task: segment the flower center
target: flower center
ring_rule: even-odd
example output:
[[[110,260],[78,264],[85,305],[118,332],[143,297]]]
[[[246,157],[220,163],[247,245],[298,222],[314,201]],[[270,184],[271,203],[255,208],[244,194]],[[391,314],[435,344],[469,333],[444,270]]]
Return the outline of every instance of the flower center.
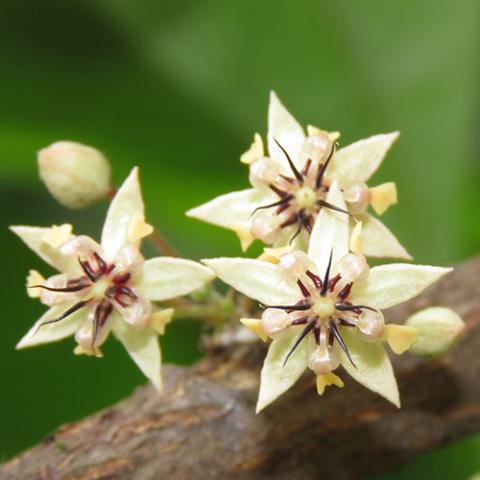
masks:
[[[317,194],[311,187],[305,186],[299,189],[295,195],[295,199],[297,204],[300,208],[310,209],[310,208],[314,207],[318,199]]]
[[[105,324],[114,308],[124,310],[134,305],[139,299],[132,289],[128,285],[131,279],[131,274],[127,271],[115,271],[117,265],[107,263],[97,252],[93,252],[86,260],[78,256],[78,261],[85,275],[67,281],[66,286],[56,287],[41,284],[39,287],[52,292],[78,295],[79,301],[58,317],[40,324],[39,328],[44,325],[59,322],[81,309],[88,306],[92,308],[92,328],[90,334],[88,347],[96,355],[96,342],[99,331]]]
[[[267,175],[264,171],[269,171],[268,165],[263,164],[261,175],[259,176],[272,191],[277,195],[278,199],[272,203],[258,207],[252,212],[252,216],[261,210],[274,209],[273,217],[268,220],[262,217],[253,220],[252,233],[255,238],[259,238],[268,243],[273,243],[272,239],[282,228],[297,227],[290,239],[290,244],[305,229],[309,235],[312,231],[315,218],[321,208],[327,208],[351,215],[348,211],[331,204],[324,199],[329,189],[329,183],[325,181],[325,174],[335,149],[335,144],[332,144],[329,154],[323,163],[309,157],[300,171],[281,144],[275,140],[278,146],[286,157],[293,176],[275,172],[275,175]],[[262,159],[256,161],[262,162]]]
[[[315,302],[311,310],[320,320],[324,320],[332,316],[336,313],[335,303],[334,303],[333,299],[327,296],[324,297],[320,296]]]
[[[383,314],[376,309],[362,304],[355,304],[349,299],[353,283],[357,278],[344,278],[340,272],[331,277],[331,271],[333,256],[332,252],[324,276],[320,277],[309,268],[309,258],[304,254],[299,256],[298,252],[287,254],[281,258],[280,263],[285,272],[295,278],[302,297],[297,303],[289,305],[269,305],[262,316],[262,325],[266,333],[273,338],[279,338],[283,331],[288,332],[289,328],[304,325],[296,340],[284,359],[284,365],[295,350],[305,337],[312,335],[316,346],[316,351],[320,356],[310,365],[316,372],[338,367],[338,359],[332,347],[336,341],[354,367],[347,345],[342,338],[342,328],[356,328],[372,339],[378,339],[383,333],[384,325]]]
[[[111,285],[111,279],[107,277],[103,278],[101,278],[92,284],[91,287],[90,292],[91,296],[97,300],[100,300],[104,298],[107,290]]]

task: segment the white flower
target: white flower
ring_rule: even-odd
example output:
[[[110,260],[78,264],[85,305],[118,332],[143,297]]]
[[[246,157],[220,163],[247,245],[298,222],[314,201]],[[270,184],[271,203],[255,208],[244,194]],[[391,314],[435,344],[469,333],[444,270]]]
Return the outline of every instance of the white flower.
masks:
[[[161,390],[161,356],[157,338],[158,334],[162,334],[173,313],[172,309],[155,311],[152,302],[165,300],[181,295],[187,294],[203,285],[214,277],[213,271],[202,265],[188,260],[164,257],[145,260],[139,249],[141,239],[152,232],[152,227],[144,222],[144,206],[141,194],[137,168],[135,168],[118,191],[109,208],[102,233],[101,244],[85,236],[73,236],[71,225],[54,226],[50,228],[15,226],[11,228],[31,249],[60,273],[45,280],[38,272],[32,271],[27,280],[27,290],[30,296],[37,297],[50,308],[18,343],[17,348],[23,348],[59,340],[74,334],[77,345],[74,353],[101,356],[100,348],[111,332],[124,346],[136,364],[157,388]]]
[[[328,193],[334,181],[338,183],[346,203],[343,210],[363,223],[362,237],[366,256],[402,258],[407,259],[411,257],[389,230],[377,219],[366,211],[370,204],[379,215],[397,201],[396,187],[392,182],[369,188],[365,183],[378,168],[386,154],[398,136],[398,132],[378,135],[359,141],[337,151],[335,142],[340,134],[326,132],[310,126],[307,129],[308,136],[272,91],[269,109],[268,156],[264,156],[264,147],[260,135],[256,134],[251,148],[242,156],[241,161],[249,165],[252,188],[223,195],[187,212],[188,216],[234,230],[239,236],[245,250],[256,237],[267,244],[286,245],[296,238],[296,245],[305,250],[316,217],[321,210],[340,208],[327,200]]]
[[[447,268],[401,264],[394,264],[369,268],[359,249],[358,228],[354,232],[352,241],[353,251],[349,251],[349,223],[347,217],[340,212],[322,209],[313,228],[308,254],[298,251],[287,253],[281,251],[275,263],[255,259],[223,258],[203,260],[222,280],[247,296],[259,301],[265,309],[261,319],[243,319],[241,322],[264,338],[273,338],[263,367],[257,411],[261,410],[294,384],[308,367],[316,373],[318,393],[322,393],[327,385],[343,386],[341,379],[332,372],[340,365],[354,378],[369,389],[380,394],[396,405],[400,404],[398,390],[390,361],[381,342],[387,341],[395,353],[401,353],[410,347],[417,337],[417,331],[409,326],[385,325],[382,311],[412,298],[451,270]],[[334,182],[326,200],[345,209],[343,194]],[[269,250],[269,258],[274,258],[274,251]]]

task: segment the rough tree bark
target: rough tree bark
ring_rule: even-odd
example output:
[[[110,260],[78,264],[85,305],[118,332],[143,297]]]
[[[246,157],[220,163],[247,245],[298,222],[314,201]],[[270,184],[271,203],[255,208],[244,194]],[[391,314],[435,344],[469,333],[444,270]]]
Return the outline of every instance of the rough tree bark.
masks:
[[[347,381],[344,389],[329,388],[322,399],[316,395],[313,375],[307,375],[289,392],[258,416],[254,412],[260,368],[264,353],[260,345],[241,346],[209,356],[191,368],[165,367],[166,391],[160,396],[150,387],[139,388],[130,398],[79,422],[60,427],[54,436],[0,467],[0,478],[5,479],[83,480],[104,479],[268,479],[315,479],[319,478],[354,479],[386,471],[418,454],[480,430],[480,257],[460,266],[440,283],[410,303],[389,312],[388,319],[399,322],[416,309],[434,305],[449,306],[461,314],[467,324],[466,334],[458,347],[441,360],[425,361],[406,354],[394,359],[403,405],[401,411],[352,381]]]

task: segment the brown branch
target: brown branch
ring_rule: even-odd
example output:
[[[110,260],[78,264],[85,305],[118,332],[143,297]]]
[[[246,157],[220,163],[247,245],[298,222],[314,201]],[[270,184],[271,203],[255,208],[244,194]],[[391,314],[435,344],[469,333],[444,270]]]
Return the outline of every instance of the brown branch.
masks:
[[[0,479],[82,479],[224,479],[316,479],[320,478],[353,479],[383,472],[412,458],[418,454],[478,431],[480,422],[480,258],[461,265],[442,282],[414,301],[390,312],[389,320],[399,321],[416,309],[434,305],[445,305],[456,309],[467,322],[468,331],[458,348],[442,359],[427,362],[409,355],[394,358],[404,408],[398,410],[354,382],[347,380],[344,390],[332,388],[320,399],[315,392],[313,375],[306,375],[291,391],[260,415],[254,413],[260,366],[264,353],[260,344],[241,346],[212,355],[190,368],[165,367],[166,391],[160,396],[150,387],[139,388],[129,399],[79,422],[61,427],[54,436],[0,467]]]

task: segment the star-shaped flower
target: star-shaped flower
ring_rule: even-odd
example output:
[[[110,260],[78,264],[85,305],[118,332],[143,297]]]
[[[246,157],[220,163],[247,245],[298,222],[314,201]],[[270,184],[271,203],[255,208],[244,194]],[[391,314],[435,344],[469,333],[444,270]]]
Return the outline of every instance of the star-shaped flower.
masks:
[[[395,185],[391,182],[370,188],[365,183],[379,167],[384,157],[398,136],[398,132],[376,135],[336,150],[336,141],[339,136],[338,132],[329,133],[308,125],[306,136],[303,129],[272,92],[270,101],[268,119],[268,156],[265,156],[262,138],[256,133],[252,145],[240,160],[249,165],[252,188],[223,195],[187,212],[188,216],[234,230],[239,236],[244,250],[256,238],[270,245],[280,246],[295,242],[301,249],[305,249],[317,215],[324,209],[338,210],[339,206],[327,201],[327,196],[334,180],[340,186],[346,203],[343,214],[351,216],[351,227],[354,227],[354,218],[363,222],[362,238],[367,256],[410,259],[411,257],[394,236],[379,220],[367,212],[369,204],[380,215],[398,200]]]
[[[141,239],[152,233],[152,227],[145,223],[143,202],[141,194],[137,168],[135,167],[118,191],[109,208],[102,233],[101,245],[86,236],[73,236],[71,225],[54,226],[50,228],[23,226],[10,227],[32,250],[60,273],[45,280],[38,272],[31,271],[27,281],[27,291],[31,297],[39,297],[41,302],[50,307],[17,345],[18,349],[56,341],[74,334],[77,345],[74,353],[101,356],[100,348],[111,332],[122,343],[133,360],[158,389],[162,388],[161,375],[161,356],[157,336],[163,333],[166,324],[171,320],[173,309],[155,310],[152,302],[165,300],[192,292],[214,278],[214,274],[209,268],[192,261],[176,258],[162,257],[145,260],[139,249]]]
[[[261,319],[243,319],[242,323],[265,339],[272,338],[262,371],[257,411],[261,410],[292,386],[308,367],[317,375],[317,392],[322,393],[327,385],[343,386],[341,379],[332,372],[340,365],[357,381],[399,406],[399,393],[390,361],[382,343],[386,340],[395,353],[402,353],[416,340],[417,330],[412,327],[392,324],[385,325],[382,311],[412,298],[451,270],[446,268],[405,264],[393,264],[369,268],[362,253],[358,226],[350,236],[348,218],[340,212],[322,208],[313,228],[308,254],[300,251],[285,252],[272,250],[268,254],[269,261],[258,259],[222,258],[203,260],[222,280],[247,296],[256,300],[265,308]],[[329,189],[327,201],[342,209],[346,208],[343,195],[335,181]]]

